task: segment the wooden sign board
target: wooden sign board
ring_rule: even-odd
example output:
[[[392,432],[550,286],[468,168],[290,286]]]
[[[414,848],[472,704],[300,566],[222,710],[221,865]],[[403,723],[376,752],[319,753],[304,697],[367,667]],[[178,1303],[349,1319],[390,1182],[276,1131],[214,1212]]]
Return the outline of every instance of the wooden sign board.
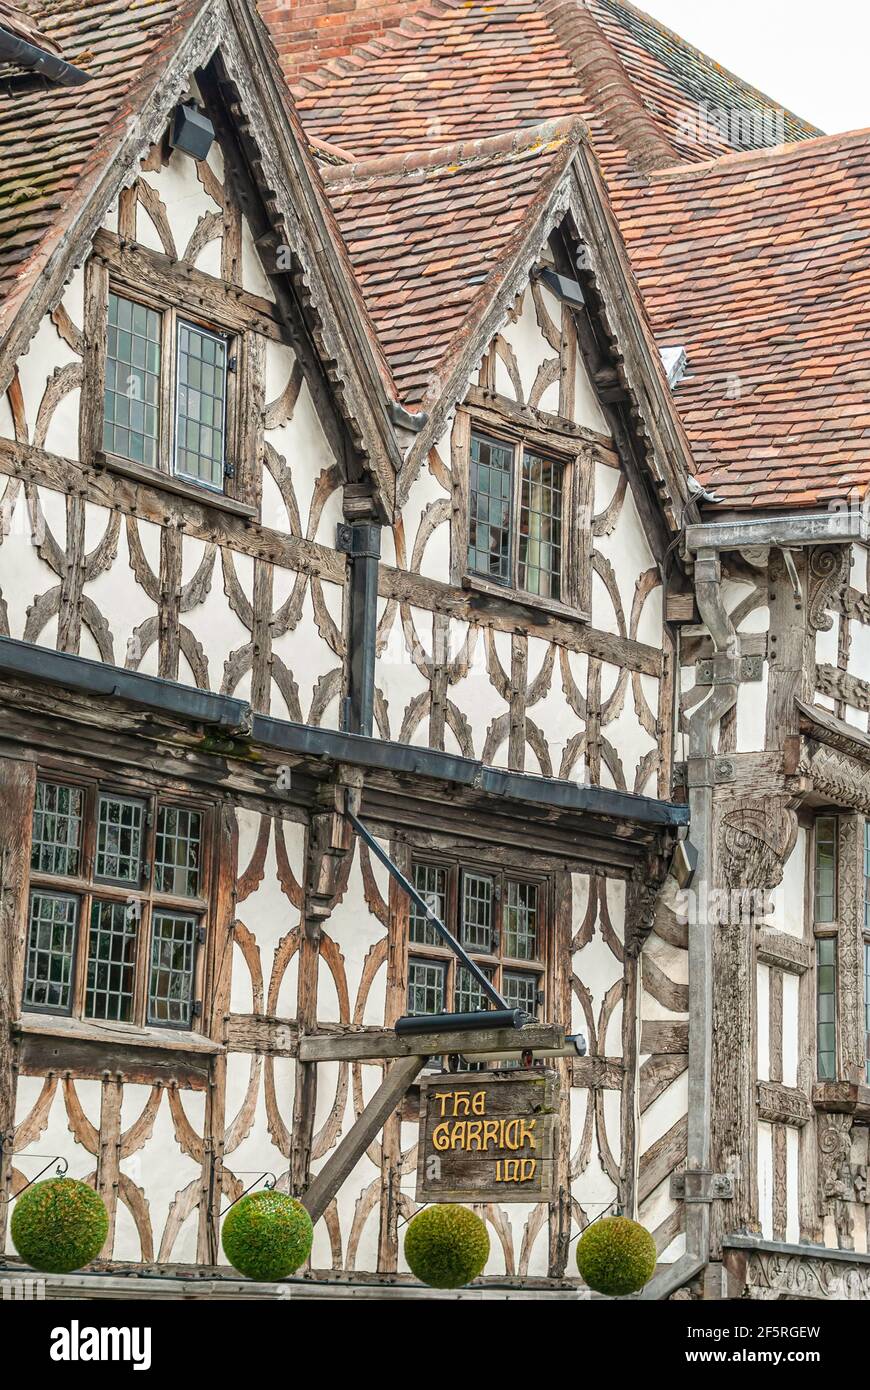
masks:
[[[471,1203],[546,1202],[553,1197],[558,1095],[557,1077],[554,1071],[512,1069],[507,1071],[459,1073],[422,1079],[416,1198],[418,1203]]]

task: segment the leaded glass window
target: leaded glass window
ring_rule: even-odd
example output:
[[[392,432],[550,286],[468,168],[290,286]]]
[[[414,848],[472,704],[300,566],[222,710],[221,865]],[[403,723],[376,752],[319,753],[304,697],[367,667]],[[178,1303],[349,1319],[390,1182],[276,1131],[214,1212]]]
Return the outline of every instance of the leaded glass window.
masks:
[[[69,876],[76,876],[80,862],[83,808],[83,793],[80,788],[38,781],[36,787],[31,848],[31,868],[41,873]]]
[[[491,877],[466,872],[463,876],[463,897],[461,935],[462,944],[470,950],[480,950],[488,952],[492,949],[494,881]]]
[[[412,959],[409,963],[408,974],[408,1011],[410,1015],[424,1015],[444,1012],[445,1004],[447,969],[446,964],[436,961]]]
[[[534,959],[537,955],[538,888],[536,884],[509,881],[507,887],[507,900],[505,922],[505,953],[508,957],[521,960]]]
[[[107,452],[152,467],[157,467],[160,429],[160,401],[162,313],[110,292],[108,303],[108,312],[103,445]]]
[[[832,937],[824,937],[817,940],[816,948],[817,998],[817,1054],[818,1076],[821,1081],[836,1079],[836,940]]]
[[[132,1014],[136,950],[139,916],[134,904],[95,901],[92,905],[91,914],[85,1014],[90,1019],[129,1022]]]
[[[205,941],[210,881],[211,815],[207,808],[162,801],[156,793],[127,795],[82,777],[74,784],[37,778],[32,824],[29,914],[22,1001],[26,1009],[60,1012],[81,1019],[190,1028],[202,1012],[196,994],[199,977],[198,946]]]
[[[500,869],[481,871],[465,864],[413,860],[409,876],[413,884],[481,970],[512,1006],[535,1016],[545,979],[545,935],[546,884],[508,876]],[[462,1013],[487,1012],[492,1004],[472,973],[429,926],[424,917],[411,909],[408,934],[411,950],[408,965],[408,1013],[416,1014],[451,1011]]]
[[[836,919],[837,911],[837,894],[836,890],[837,868],[837,823],[835,817],[818,817],[815,824],[814,906],[814,918],[816,922],[829,923]]]
[[[197,936],[197,919],[192,916],[155,910],[152,928],[152,948],[148,1011],[149,1022],[186,1027],[190,1025],[193,999],[195,952]]]
[[[184,321],[178,321],[175,472],[214,488],[223,488],[227,357],[226,340]]]
[[[139,884],[141,869],[145,808],[141,801],[107,795],[102,795],[99,800],[95,870],[96,877],[111,882],[126,884]]]
[[[443,923],[446,916],[447,871],[445,867],[417,862],[414,866],[413,875],[413,885],[432,911]],[[438,945],[440,940],[439,935],[412,900],[410,907],[409,939],[416,944]]]
[[[155,852],[155,888],[157,892],[186,897],[196,897],[199,891],[202,843],[202,817],[200,812],[174,806],[161,806],[158,814]]]
[[[78,899],[71,895],[32,890],[30,897],[29,928],[26,964],[24,1002],[26,1006],[68,1013],[70,1008],[79,905]]]
[[[477,430],[472,430],[470,448],[467,566],[469,573],[502,586],[558,603],[566,602],[564,579],[568,512],[566,500],[570,465],[531,447],[494,438]]]
[[[539,978],[534,975],[506,970],[503,975],[502,988],[503,997],[511,1008],[522,1009],[532,1017],[537,1017],[537,998],[539,986]]]
[[[471,571],[503,585],[511,584],[511,529],[513,505],[513,447],[475,433],[471,441],[470,509],[469,522],[468,565]]]
[[[563,466],[527,451],[523,454],[523,466],[520,513],[518,587],[529,593],[556,600],[561,600],[562,548]]]
[[[454,1012],[474,1012],[489,1009],[491,1005],[481,986],[473,977],[468,969],[462,966],[456,966],[456,984],[454,996]],[[490,968],[484,968],[484,974],[492,981],[494,971]]]

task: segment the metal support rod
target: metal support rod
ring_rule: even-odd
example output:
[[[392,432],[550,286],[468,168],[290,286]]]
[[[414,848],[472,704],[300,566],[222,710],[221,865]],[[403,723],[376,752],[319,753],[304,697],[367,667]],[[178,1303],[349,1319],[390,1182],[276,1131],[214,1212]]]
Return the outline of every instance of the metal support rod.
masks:
[[[354,830],[424,916],[426,920],[436,931],[446,945],[450,948],[496,1009],[512,1013],[510,1006],[482,970],[470,957],[459,942],[440,920],[371,834],[347,806],[347,816]],[[481,1013],[481,1023],[485,1024],[485,1013]]]
[[[69,1167],[68,1162],[63,1156],[55,1155],[49,1156],[42,1154],[23,1154],[18,1158],[43,1158],[48,1157],[50,1161],[32,1179],[19,1189],[15,1196],[5,1196],[2,1200],[8,1203],[20,1196],[25,1191],[32,1186],[46,1173],[53,1163],[57,1161],[56,1175],[62,1177],[66,1175]],[[2,1159],[2,1149],[0,1149],[0,1159]]]

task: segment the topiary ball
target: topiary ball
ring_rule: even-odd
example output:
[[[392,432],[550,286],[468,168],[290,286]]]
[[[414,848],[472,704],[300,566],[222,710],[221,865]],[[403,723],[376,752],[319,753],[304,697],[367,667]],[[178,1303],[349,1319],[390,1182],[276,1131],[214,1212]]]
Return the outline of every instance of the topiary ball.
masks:
[[[246,1195],[228,1211],[222,1230],[222,1247],[229,1262],[239,1272],[252,1280],[270,1282],[283,1279],[297,1270],[309,1256],[313,1241],[313,1226],[309,1214],[300,1202],[283,1193],[267,1190]]]
[[[484,1221],[466,1207],[452,1205],[435,1205],[418,1212],[409,1224],[404,1243],[405,1258],[413,1274],[422,1282],[430,1287],[447,1289],[463,1287],[481,1274],[487,1262],[490,1250],[490,1242]]]
[[[58,1274],[76,1271],[87,1265],[99,1255],[107,1238],[109,1223],[107,1210],[101,1196],[85,1183],[67,1178],[54,1178],[36,1184],[26,1190],[16,1202],[11,1221],[12,1240],[20,1257],[38,1271]]]
[[[577,1250],[577,1267],[589,1289],[607,1296],[619,1297],[638,1292],[654,1274],[657,1256],[654,1240],[645,1228],[626,1217],[612,1216],[595,1222],[581,1235]]]

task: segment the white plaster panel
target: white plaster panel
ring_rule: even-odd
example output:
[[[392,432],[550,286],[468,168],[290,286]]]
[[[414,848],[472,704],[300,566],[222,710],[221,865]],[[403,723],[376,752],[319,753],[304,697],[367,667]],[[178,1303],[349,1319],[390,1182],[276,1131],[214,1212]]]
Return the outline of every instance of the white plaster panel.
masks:
[[[786,1127],[787,1172],[786,1206],[787,1214],[785,1240],[791,1244],[798,1244],[800,1239],[799,1187],[800,1155],[800,1138],[799,1131],[792,1127]],[[786,1080],[786,1084],[796,1084]]]
[[[0,592],[7,606],[9,629],[11,637],[23,638],[28,610],[35,598],[58,585],[60,581],[53,571],[39,556],[32,533],[31,518],[23,487],[9,513],[8,533],[3,536],[0,546]],[[44,510],[51,511],[54,500],[58,499],[58,505],[65,507],[65,499],[59,494],[42,493]],[[48,628],[35,639],[42,645],[49,645]]]
[[[794,1088],[798,1085],[798,1067],[800,1058],[799,1041],[799,977],[789,972],[783,972],[783,1083]]]
[[[737,710],[737,747],[740,752],[764,752],[766,737],[766,720],[769,666],[765,661],[761,682],[741,682],[738,687]]]
[[[200,1165],[183,1152],[177,1142],[167,1094],[163,1094],[155,1117],[153,1131],[143,1147],[120,1162],[121,1173],[140,1189],[147,1203],[155,1257],[160,1253],[161,1241],[174,1199],[191,1183],[200,1179]],[[122,1201],[118,1201],[113,1259],[138,1261],[143,1258],[139,1234]],[[130,1129],[145,1109],[151,1094],[151,1087],[126,1083],[123,1089],[121,1112],[122,1133]],[[198,1213],[194,1211],[183,1226],[169,1256],[174,1261],[196,1262]],[[180,1102],[195,1132],[202,1135],[205,1109],[204,1094],[178,1091]]]
[[[761,1121],[758,1126],[758,1171],[757,1175],[760,1223],[763,1239],[773,1240],[773,1172],[772,1125]]]
[[[770,973],[769,967],[764,964],[758,964],[757,969],[756,1000],[756,1015],[758,1020],[757,1037],[757,1075],[759,1080],[768,1081],[770,1076],[769,1020],[770,1014],[769,1007]]]

